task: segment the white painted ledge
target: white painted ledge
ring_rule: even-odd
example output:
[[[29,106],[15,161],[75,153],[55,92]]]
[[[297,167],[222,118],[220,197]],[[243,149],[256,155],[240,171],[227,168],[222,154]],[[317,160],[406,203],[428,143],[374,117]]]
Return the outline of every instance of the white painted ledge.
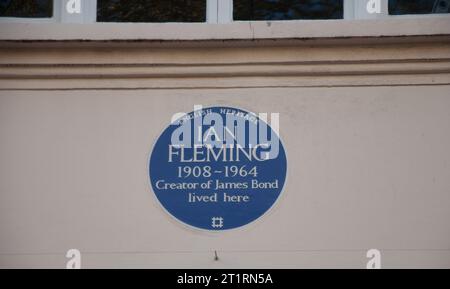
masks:
[[[13,41],[98,41],[182,41],[229,40],[310,39],[354,38],[359,37],[371,38],[403,36],[450,36],[450,16],[446,15],[436,17],[424,18],[360,20],[293,21],[275,21],[235,22],[231,24],[177,23],[152,24],[120,23],[74,24],[42,23],[0,23],[0,41],[4,42]]]

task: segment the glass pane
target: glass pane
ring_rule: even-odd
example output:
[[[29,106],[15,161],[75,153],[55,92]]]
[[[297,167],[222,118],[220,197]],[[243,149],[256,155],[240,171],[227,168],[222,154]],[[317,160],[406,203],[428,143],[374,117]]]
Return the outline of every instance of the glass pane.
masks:
[[[450,9],[450,0],[389,0],[389,14],[393,15],[412,14],[420,14],[443,13],[449,13]]]
[[[0,0],[0,17],[12,17],[35,18],[51,18],[53,14],[53,0]]]
[[[97,22],[206,22],[206,0],[98,0],[97,17]]]
[[[306,19],[343,19],[343,0],[233,0],[234,10],[234,20],[283,20]]]

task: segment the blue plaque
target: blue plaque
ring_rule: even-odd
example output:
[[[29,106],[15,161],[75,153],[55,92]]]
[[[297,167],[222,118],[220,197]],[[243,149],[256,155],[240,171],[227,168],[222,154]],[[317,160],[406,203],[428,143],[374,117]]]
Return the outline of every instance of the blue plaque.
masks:
[[[157,198],[167,212],[178,220],[192,227],[207,230],[219,231],[237,228],[248,224],[265,214],[274,204],[279,197],[285,183],[287,164],[285,152],[277,132],[257,115],[240,109],[225,107],[217,107],[201,108],[175,118],[158,139],[151,154],[149,166],[150,183]]]

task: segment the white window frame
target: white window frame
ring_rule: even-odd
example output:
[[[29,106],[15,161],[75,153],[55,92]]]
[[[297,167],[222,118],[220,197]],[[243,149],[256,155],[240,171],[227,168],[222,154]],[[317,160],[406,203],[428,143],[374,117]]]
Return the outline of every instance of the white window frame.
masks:
[[[96,23],[97,13],[97,0],[81,0],[81,13],[78,14],[76,13],[71,14],[67,12],[66,6],[69,0],[54,0],[55,2],[59,2],[60,8],[60,14],[61,16],[60,21],[63,23],[81,23],[79,24],[88,23]]]
[[[381,8],[381,13],[377,14],[370,14],[367,10],[367,5],[370,0],[344,0],[344,16],[342,20],[365,19],[382,19],[405,18],[421,18],[438,17],[444,14],[424,14],[402,15],[389,15],[388,8],[388,0],[379,0]],[[208,0],[209,4],[215,7],[211,9],[218,9],[213,19],[207,23],[218,23],[220,24],[236,22],[249,22],[247,21],[237,21],[233,20],[233,0]],[[288,20],[291,21],[304,21],[302,20]],[[219,7],[217,2],[219,2]]]
[[[381,10],[379,14],[370,14],[367,10],[367,5],[370,0],[344,0],[344,16],[342,20],[365,19],[382,19],[405,18],[420,18],[439,17],[445,14],[423,14],[401,15],[389,15],[388,8],[388,0],[379,0],[380,2]],[[228,5],[224,5],[221,7],[225,10],[226,9],[231,9],[226,11],[220,11],[222,15],[228,15],[228,22],[218,22],[220,23],[224,23],[239,22],[237,21],[233,21],[233,0],[217,0],[219,1],[228,2]],[[288,20],[291,21],[305,21],[303,20]]]
[[[97,0],[81,0],[81,14],[69,14],[65,8],[69,0],[54,0],[53,11],[53,16],[50,18],[27,18],[5,17],[0,18],[0,22],[40,23],[96,23],[97,13]],[[425,14],[403,15],[389,15],[388,8],[388,0],[380,0],[381,9],[381,13],[377,14],[371,14],[366,10],[367,4],[370,0],[344,0],[344,16],[342,20],[365,19],[421,18],[438,17],[444,14]],[[206,12],[206,20],[205,24],[226,24],[236,22],[250,22],[248,21],[233,21],[233,0],[206,0],[207,5]],[[305,21],[303,20],[288,20],[291,21]]]
[[[367,3],[371,0],[344,0],[344,10],[347,11],[347,15],[345,15],[344,20],[351,19],[399,19],[406,18],[404,19],[419,18],[442,17],[442,15],[449,15],[447,14],[419,14],[397,15],[390,15],[388,9],[389,4],[389,0],[379,0],[381,8],[381,13],[370,14],[366,9]]]

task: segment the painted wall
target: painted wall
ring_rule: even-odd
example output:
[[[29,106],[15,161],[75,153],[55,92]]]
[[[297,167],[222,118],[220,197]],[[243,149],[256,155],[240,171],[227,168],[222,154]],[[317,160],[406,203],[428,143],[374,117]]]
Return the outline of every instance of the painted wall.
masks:
[[[0,56],[0,267],[65,267],[67,249],[76,248],[82,252],[82,266],[86,268],[107,267],[186,268],[272,268],[337,267],[366,268],[366,250],[376,248],[382,252],[382,267],[450,267],[450,129],[450,46],[448,39],[408,43],[371,42],[356,44],[352,41],[337,45],[321,44],[189,47],[98,47],[2,48]],[[271,211],[257,222],[231,232],[207,233],[190,229],[175,221],[159,206],[150,187],[148,177],[148,158],[154,143],[175,112],[192,111],[195,104],[236,107],[256,112],[279,112],[282,139],[288,158],[288,177],[281,199]],[[214,261],[214,251],[218,251],[219,261]]]

